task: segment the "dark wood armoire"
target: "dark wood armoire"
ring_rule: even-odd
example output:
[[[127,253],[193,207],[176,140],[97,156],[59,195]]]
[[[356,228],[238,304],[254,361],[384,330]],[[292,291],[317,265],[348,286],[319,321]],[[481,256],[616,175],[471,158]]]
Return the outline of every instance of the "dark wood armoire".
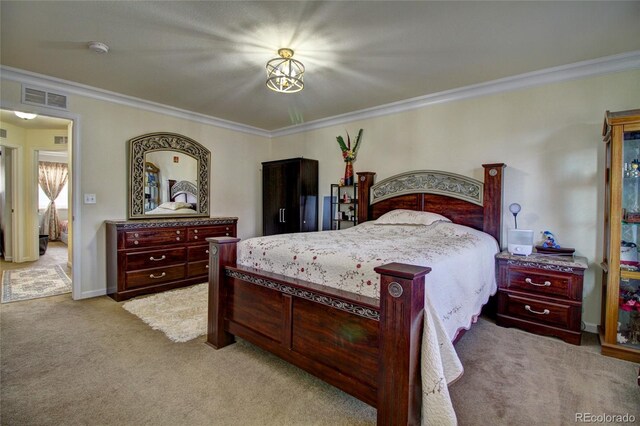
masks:
[[[262,163],[263,187],[263,235],[270,235],[288,233],[318,231],[318,161],[304,158],[294,158]]]

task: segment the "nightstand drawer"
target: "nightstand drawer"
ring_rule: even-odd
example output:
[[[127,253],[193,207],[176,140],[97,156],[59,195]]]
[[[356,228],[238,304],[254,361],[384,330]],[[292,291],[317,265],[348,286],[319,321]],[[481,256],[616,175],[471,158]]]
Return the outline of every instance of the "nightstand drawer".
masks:
[[[565,328],[569,328],[572,324],[571,318],[572,312],[572,306],[554,303],[536,299],[532,299],[518,296],[507,292],[501,291],[499,297],[500,310],[502,314],[508,315],[514,317],[557,326]]]
[[[538,293],[544,295],[575,299],[575,292],[572,286],[572,276],[568,274],[558,274],[542,272],[537,272],[531,269],[517,268],[511,267],[508,272],[507,287],[511,290],[523,290],[527,292]]]

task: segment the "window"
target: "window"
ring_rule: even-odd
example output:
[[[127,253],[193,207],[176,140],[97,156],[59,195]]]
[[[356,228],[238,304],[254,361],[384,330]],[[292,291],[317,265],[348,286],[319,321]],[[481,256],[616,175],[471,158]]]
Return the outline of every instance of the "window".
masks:
[[[60,193],[58,197],[56,198],[55,203],[57,209],[68,209],[68,182],[67,182]],[[49,203],[49,199],[43,191],[39,184],[38,187],[38,199],[39,209],[44,210],[48,207]]]

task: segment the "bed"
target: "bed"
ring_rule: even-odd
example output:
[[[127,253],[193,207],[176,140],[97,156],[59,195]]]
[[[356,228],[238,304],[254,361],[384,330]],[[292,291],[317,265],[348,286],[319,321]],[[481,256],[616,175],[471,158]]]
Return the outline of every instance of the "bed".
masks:
[[[68,220],[60,220],[59,225],[60,223],[60,234],[59,238],[61,242],[62,242],[66,245],[68,245]]]
[[[455,422],[446,386],[462,372],[451,342],[461,329],[467,328],[482,304],[495,289],[494,261],[491,254],[478,263],[484,266],[484,280],[472,280],[468,293],[479,292],[458,322],[443,321],[443,316],[453,316],[461,310],[457,304],[442,308],[440,299],[451,296],[442,280],[453,273],[443,272],[438,262],[451,260],[448,254],[419,258],[407,255],[408,248],[381,247],[390,230],[409,242],[442,234],[458,245],[468,236],[474,236],[494,254],[500,243],[503,164],[485,164],[484,182],[447,172],[425,171],[403,173],[374,184],[375,173],[358,173],[359,225],[349,230],[320,233],[326,241],[319,243],[310,236],[298,236],[297,247],[284,249],[284,261],[273,257],[285,240],[294,240],[293,236],[246,240],[240,244],[237,238],[210,238],[209,301],[207,343],[218,349],[232,343],[237,336],[256,344],[377,408],[379,424],[416,424],[421,423],[442,424]],[[343,272],[331,273],[338,266],[323,263],[322,259],[331,251],[331,238],[371,238],[372,232],[381,240],[367,253],[357,253],[351,277]],[[414,236],[416,225],[380,223],[397,209],[440,214],[451,221],[436,220],[420,227],[427,235]],[[444,287],[441,298],[434,296],[435,287]],[[359,262],[359,257],[371,257],[369,263]],[[310,250],[319,250],[314,260]],[[485,233],[495,239],[487,242]],[[435,261],[433,273],[429,261]]]
[[[168,179],[168,185],[169,201],[161,204],[157,207],[144,213],[150,215],[159,214],[163,215],[172,214],[182,215],[183,214],[192,214],[197,213],[197,188],[195,184],[189,181],[183,180],[179,181]]]

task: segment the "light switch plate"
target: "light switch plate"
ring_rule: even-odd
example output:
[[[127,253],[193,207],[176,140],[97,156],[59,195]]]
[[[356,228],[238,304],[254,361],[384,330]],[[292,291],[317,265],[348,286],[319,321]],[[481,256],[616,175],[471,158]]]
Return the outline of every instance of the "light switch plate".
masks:
[[[96,195],[94,194],[86,194],[85,192],[84,197],[84,204],[96,204]]]

